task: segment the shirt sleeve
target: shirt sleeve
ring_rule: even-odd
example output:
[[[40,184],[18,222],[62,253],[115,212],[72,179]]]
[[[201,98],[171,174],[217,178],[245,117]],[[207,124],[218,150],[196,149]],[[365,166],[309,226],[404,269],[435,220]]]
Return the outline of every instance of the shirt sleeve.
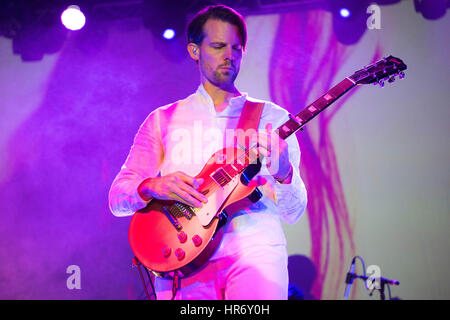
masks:
[[[283,184],[276,181],[273,186],[278,210],[280,216],[287,224],[293,224],[297,222],[305,211],[307,204],[307,192],[304,183],[301,178],[299,170],[301,154],[300,147],[296,135],[293,134],[284,140],[288,143],[289,160],[293,168],[293,175],[290,183],[285,183]],[[272,103],[266,104],[267,112],[263,126],[269,121],[277,128],[286,122],[289,118],[289,112],[277,105]]]
[[[124,164],[113,181],[109,193],[109,206],[112,213],[116,216],[130,216],[135,212],[145,207],[149,202],[142,199],[137,190],[139,185],[146,179],[150,177],[157,177],[164,158],[164,150],[161,138],[161,130],[158,109],[151,113],[140,127],[136,135],[132,146]]]
[[[305,211],[307,204],[307,194],[305,186],[300,176],[299,170],[300,162],[300,156],[301,154],[299,144],[295,134],[294,134],[286,139],[288,146],[289,156],[290,162],[293,168],[293,174],[291,182],[286,184],[282,184],[278,182],[275,183],[274,188],[276,195],[280,216],[286,223],[293,224],[297,222]]]

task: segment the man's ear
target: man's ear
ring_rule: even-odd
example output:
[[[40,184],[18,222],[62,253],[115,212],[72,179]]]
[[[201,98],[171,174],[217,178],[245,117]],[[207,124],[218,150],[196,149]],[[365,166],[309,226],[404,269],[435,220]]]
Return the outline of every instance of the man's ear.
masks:
[[[199,57],[199,48],[197,44],[193,43],[189,43],[187,46],[187,49],[191,58],[197,61],[198,61]]]

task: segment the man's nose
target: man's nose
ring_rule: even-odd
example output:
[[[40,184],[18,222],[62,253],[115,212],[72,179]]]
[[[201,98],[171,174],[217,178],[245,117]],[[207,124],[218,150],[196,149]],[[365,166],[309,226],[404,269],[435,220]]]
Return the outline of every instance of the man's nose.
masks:
[[[224,51],[224,60],[228,60],[232,61],[233,59],[233,50],[231,46],[226,46],[225,50]]]

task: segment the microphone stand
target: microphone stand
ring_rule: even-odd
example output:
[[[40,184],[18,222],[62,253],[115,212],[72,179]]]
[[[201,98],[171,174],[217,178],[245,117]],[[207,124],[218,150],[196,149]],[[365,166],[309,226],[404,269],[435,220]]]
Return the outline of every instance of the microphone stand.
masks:
[[[381,277],[377,278],[378,277],[371,277],[360,275],[353,273],[349,272],[348,274],[347,272],[347,278],[350,279],[361,279],[365,281],[365,282],[370,279],[372,279],[372,283],[377,280],[379,281],[379,288],[377,288],[377,284],[375,284],[374,288],[371,293],[370,295],[372,295],[373,290],[376,289],[380,292],[380,300],[385,300],[385,292],[384,292],[386,283],[387,284],[398,285],[400,284],[398,280],[393,280]]]

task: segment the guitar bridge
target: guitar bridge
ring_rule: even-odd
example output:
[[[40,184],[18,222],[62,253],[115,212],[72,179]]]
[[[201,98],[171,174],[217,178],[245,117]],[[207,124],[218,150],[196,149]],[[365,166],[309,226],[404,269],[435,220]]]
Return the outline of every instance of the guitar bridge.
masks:
[[[168,219],[171,223],[176,229],[177,231],[181,231],[182,230],[182,226],[181,225],[175,217],[170,213],[168,209],[165,206],[161,209],[163,209],[163,212]]]
[[[195,210],[190,207],[178,202],[177,202],[170,208],[170,212],[176,216],[184,215],[187,219],[191,219],[193,215],[194,211]]]

